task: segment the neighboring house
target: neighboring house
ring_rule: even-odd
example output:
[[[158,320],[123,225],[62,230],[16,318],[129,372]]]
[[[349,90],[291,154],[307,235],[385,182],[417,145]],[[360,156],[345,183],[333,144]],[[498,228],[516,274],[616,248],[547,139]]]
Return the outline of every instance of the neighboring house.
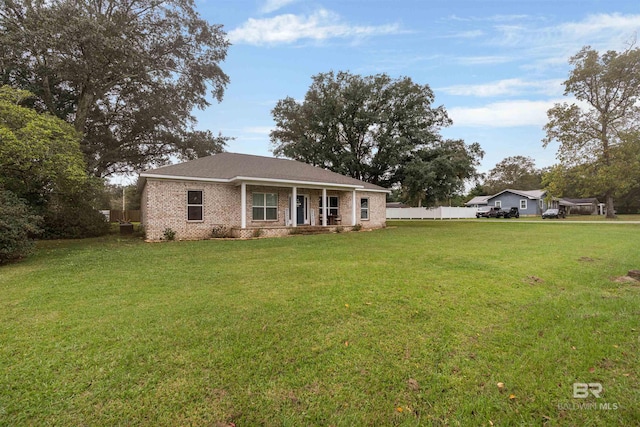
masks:
[[[549,201],[547,201],[545,190],[531,190],[527,191],[506,189],[496,194],[489,196],[476,196],[464,205],[471,207],[495,206],[507,210],[513,207],[518,207],[521,215],[540,215],[548,208],[564,209],[567,214],[584,214],[597,215],[600,211],[601,205],[596,198],[579,199],[563,198],[553,198]]]
[[[487,198],[487,205],[499,207],[507,210],[513,207],[518,207],[521,215],[541,215],[547,207],[547,205],[544,199],[546,195],[546,191],[542,190],[536,190],[524,191],[509,189],[507,189]]]
[[[293,228],[300,226],[335,227],[360,225],[364,228],[380,228],[386,226],[386,196],[389,191],[381,187],[293,160],[232,153],[221,153],[191,161],[147,171],[141,174],[142,182],[141,222],[149,240],[162,240],[165,229],[172,229],[177,239],[205,239],[211,237],[213,229],[225,228],[232,237],[250,237],[257,232],[265,237],[290,234]]]
[[[476,196],[464,204],[466,205],[465,206],[474,208],[478,208],[482,207],[487,206],[487,199],[491,197],[492,196]]]

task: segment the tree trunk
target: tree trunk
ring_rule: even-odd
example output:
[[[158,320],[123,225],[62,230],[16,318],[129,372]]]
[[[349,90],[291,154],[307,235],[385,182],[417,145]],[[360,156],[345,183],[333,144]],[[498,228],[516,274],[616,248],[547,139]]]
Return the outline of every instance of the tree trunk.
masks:
[[[51,92],[49,77],[45,74],[42,84],[43,90],[43,98],[48,111],[52,115],[56,116],[57,112],[53,102],[53,98]]]
[[[605,196],[606,198],[606,202],[605,200],[606,206],[605,205],[606,212],[606,218],[611,219],[616,218],[614,207],[614,203],[613,198],[611,192],[607,192]]]
[[[89,111],[93,103],[94,99],[94,94],[92,93],[85,87],[82,90],[79,97],[76,109],[76,114],[74,122],[74,127],[77,132],[84,136],[85,132],[85,127],[87,120]]]

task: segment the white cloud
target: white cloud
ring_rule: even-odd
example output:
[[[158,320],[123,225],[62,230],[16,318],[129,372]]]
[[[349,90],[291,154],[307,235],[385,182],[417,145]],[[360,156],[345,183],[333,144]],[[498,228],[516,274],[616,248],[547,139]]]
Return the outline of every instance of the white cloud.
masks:
[[[541,128],[547,123],[547,111],[557,102],[567,101],[567,99],[559,100],[538,101],[520,100],[491,103],[481,107],[454,107],[448,109],[449,117],[454,121],[454,126],[467,127],[501,128],[519,126],[535,126]]]
[[[517,14],[513,14],[511,15],[495,15],[485,18],[485,20],[496,22],[516,21],[517,20],[521,21],[525,20],[529,21],[535,18],[530,15],[522,14],[515,15]]]
[[[477,56],[459,57],[455,58],[456,63],[463,65],[480,65],[501,64],[511,62],[513,61],[513,58],[506,56],[491,55],[489,56]]]
[[[640,15],[623,15],[615,13],[591,15],[581,21],[562,23],[554,26],[536,27],[530,27],[526,25],[502,25],[494,27],[497,32],[493,40],[494,43],[503,46],[509,46],[523,50],[530,55],[541,59],[540,63],[550,65],[561,63],[566,64],[568,58],[576,53],[583,46],[587,44],[598,50],[608,49],[619,50],[624,49],[628,43],[640,29]]]
[[[256,134],[269,135],[273,128],[269,126],[251,126],[253,127],[248,127],[241,130],[245,133]]]
[[[467,22],[477,22],[481,21],[498,22],[502,22],[520,20],[530,20],[533,18],[529,15],[520,14],[518,15],[513,14],[511,15],[495,15],[483,17],[474,16],[468,17],[462,17],[455,15],[451,15],[448,19],[452,21]]]
[[[517,62],[521,64],[522,69],[545,72],[550,68],[566,67],[569,58],[574,55],[586,44],[600,51],[612,49],[619,51],[626,48],[640,30],[640,14],[631,15],[613,14],[592,14],[581,20],[572,22],[564,22],[554,25],[540,25],[541,18],[524,19],[525,15],[509,15],[484,18],[465,18],[471,27],[451,36],[467,37],[466,40],[490,47],[495,51],[506,52],[502,55],[474,56],[456,58],[456,62],[462,65],[481,65]],[[449,19],[463,20],[456,16]]]
[[[401,31],[399,25],[393,24],[378,26],[356,26],[342,22],[340,15],[325,9],[321,9],[308,16],[288,14],[275,16],[271,18],[259,19],[250,18],[241,26],[228,33],[231,42],[238,44],[242,43],[256,45],[265,45],[288,44],[304,39],[319,41],[335,38],[357,38],[398,33]]]
[[[438,38],[453,38],[468,39],[477,38],[482,36],[485,35],[485,32],[481,30],[467,30],[469,31],[464,31],[453,33],[452,34],[439,36]]]
[[[263,13],[270,13],[278,10],[288,5],[297,1],[298,0],[267,0],[260,10]]]
[[[509,96],[520,95],[524,93],[531,93],[542,94],[550,96],[560,96],[563,92],[562,79],[554,79],[538,81],[528,81],[518,78],[515,78],[474,85],[455,85],[438,89],[450,95],[463,96],[491,97],[500,96]]]
[[[585,20],[581,22],[567,23],[558,26],[557,31],[561,33],[565,37],[576,40],[600,39],[606,41],[613,39],[618,41],[630,39],[640,28],[640,15],[622,15],[618,13],[612,14],[603,14],[591,15]]]

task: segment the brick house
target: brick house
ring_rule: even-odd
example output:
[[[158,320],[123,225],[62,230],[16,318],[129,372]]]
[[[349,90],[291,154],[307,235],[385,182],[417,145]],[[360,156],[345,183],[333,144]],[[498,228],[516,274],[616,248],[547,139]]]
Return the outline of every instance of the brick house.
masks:
[[[141,222],[149,240],[161,240],[166,229],[174,230],[176,239],[205,239],[211,237],[214,230],[223,230],[232,237],[252,237],[258,228],[261,236],[275,236],[291,234],[296,227],[332,230],[339,226],[348,228],[359,225],[363,228],[383,228],[386,224],[386,189],[349,177],[293,160],[232,153],[221,153],[191,161],[147,171],[141,174],[142,195],[141,206]]]

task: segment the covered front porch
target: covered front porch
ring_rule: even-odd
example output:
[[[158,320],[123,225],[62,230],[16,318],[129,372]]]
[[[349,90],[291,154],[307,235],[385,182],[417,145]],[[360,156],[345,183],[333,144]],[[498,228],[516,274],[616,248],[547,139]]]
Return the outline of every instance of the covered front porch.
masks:
[[[279,229],[287,229],[286,234],[292,234],[288,229],[302,227],[320,227],[324,228],[339,227],[354,227],[358,222],[359,203],[362,203],[357,196],[356,187],[343,185],[295,185],[284,182],[256,182],[252,180],[240,182],[240,226],[234,234],[251,234],[252,230],[259,229],[266,233],[283,234]]]

